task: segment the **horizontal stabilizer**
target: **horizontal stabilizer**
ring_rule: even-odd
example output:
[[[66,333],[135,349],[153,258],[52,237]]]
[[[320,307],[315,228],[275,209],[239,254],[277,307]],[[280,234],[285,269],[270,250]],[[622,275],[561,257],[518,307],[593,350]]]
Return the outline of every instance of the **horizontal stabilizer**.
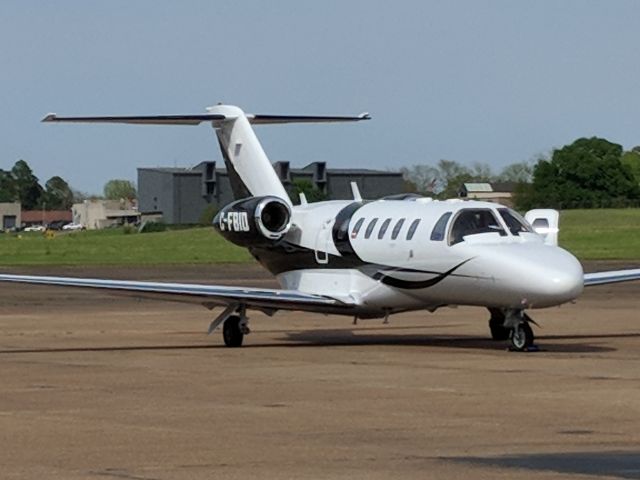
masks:
[[[215,123],[219,123],[227,119],[231,120],[236,117],[216,113],[172,115],[134,116],[85,116],[63,117],[58,116],[54,113],[48,113],[41,122],[76,123],[107,123],[153,125],[198,125],[203,122],[214,122],[214,127],[219,127]],[[371,119],[370,114],[364,113],[357,116],[313,116],[279,115],[249,114],[245,115],[251,124],[318,123],[351,122]]]
[[[138,124],[163,125],[197,125],[206,121],[216,121],[225,120],[225,115],[217,114],[170,115],[140,116],[98,116],[76,117],[59,117],[54,113],[50,113],[43,118],[42,122],[66,122],[89,123],[115,123]]]
[[[349,122],[372,119],[368,113],[363,113],[356,116],[310,116],[288,115],[276,115],[254,114],[247,114],[247,117],[250,123],[255,124],[274,124],[297,123],[322,123]]]

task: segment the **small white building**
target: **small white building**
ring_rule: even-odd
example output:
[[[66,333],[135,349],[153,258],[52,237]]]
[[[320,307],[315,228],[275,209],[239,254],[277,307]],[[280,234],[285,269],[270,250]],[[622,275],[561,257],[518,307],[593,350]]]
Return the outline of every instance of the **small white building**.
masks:
[[[499,203],[510,206],[513,204],[513,193],[517,184],[513,182],[493,182],[491,183],[464,183],[461,187],[458,192],[459,197],[471,200],[478,200]]]
[[[101,229],[116,225],[134,224],[139,222],[140,218],[140,214],[134,204],[127,200],[116,201],[114,200],[86,200],[81,203],[77,203],[72,206],[73,223],[81,224],[88,229]]]

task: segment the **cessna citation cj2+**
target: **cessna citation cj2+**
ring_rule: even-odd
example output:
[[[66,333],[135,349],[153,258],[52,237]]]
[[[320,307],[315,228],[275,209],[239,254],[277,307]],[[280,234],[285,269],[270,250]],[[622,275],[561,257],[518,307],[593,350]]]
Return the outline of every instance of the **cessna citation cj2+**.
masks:
[[[454,200],[439,201],[410,195],[399,195],[369,202],[361,199],[357,186],[352,183],[353,199],[308,203],[302,194],[300,205],[294,206],[256,137],[251,125],[308,122],[354,122],[370,119],[366,113],[358,116],[293,116],[246,114],[236,106],[216,105],[203,114],[156,116],[62,117],[49,113],[44,122],[69,122],[192,125],[209,122],[215,130],[237,200],[221,209],[213,225],[230,242],[247,248],[258,261],[277,277],[282,289],[243,288],[224,286],[2,274],[1,281],[100,289],[144,297],[193,302],[209,308],[224,307],[210,325],[209,333],[222,325],[224,343],[230,347],[240,347],[248,329],[247,310],[258,310],[270,315],[281,309],[345,315],[358,319],[386,318],[391,314],[415,310],[434,311],[443,306],[464,305],[487,307],[491,314],[489,325],[493,339],[510,340],[513,350],[527,350],[535,340],[526,310],[559,305],[576,299],[587,286],[640,279],[640,269],[584,274],[578,259],[557,245],[558,212],[551,210],[532,210],[523,217],[509,208],[494,203]]]

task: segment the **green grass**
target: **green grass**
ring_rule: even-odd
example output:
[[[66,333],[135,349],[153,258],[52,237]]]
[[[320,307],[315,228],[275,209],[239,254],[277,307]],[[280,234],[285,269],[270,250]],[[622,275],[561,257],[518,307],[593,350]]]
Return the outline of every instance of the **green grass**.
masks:
[[[51,239],[40,233],[0,234],[0,265],[136,265],[210,263],[234,263],[251,261],[251,257],[246,250],[235,246],[225,240],[211,228],[196,228],[191,229],[139,234],[135,233],[125,234],[122,229],[57,233]]]
[[[640,209],[610,209],[572,210],[562,211],[560,219],[560,233],[559,237],[560,245],[570,251],[582,260],[594,260],[599,259],[640,260]]]
[[[140,234],[136,233],[127,234],[121,229],[61,233],[49,238],[40,233],[0,234],[0,265],[10,266],[23,265],[131,265],[239,263],[253,261],[245,249],[237,247],[226,241],[210,227]],[[597,210],[571,210],[562,212],[560,222],[560,244],[583,260],[607,259],[640,260],[640,209],[601,209]]]

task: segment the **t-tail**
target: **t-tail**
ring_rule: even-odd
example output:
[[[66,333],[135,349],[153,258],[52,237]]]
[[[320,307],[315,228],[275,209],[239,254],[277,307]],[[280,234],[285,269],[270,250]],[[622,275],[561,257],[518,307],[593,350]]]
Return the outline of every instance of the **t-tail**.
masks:
[[[311,123],[340,122],[349,122],[371,119],[367,112],[356,116],[308,116],[245,114],[239,107],[228,105],[218,105],[208,108],[205,114],[179,115],[125,116],[60,117],[55,114],[48,114],[42,121],[47,122],[121,123],[155,125],[198,125],[203,122],[210,122],[215,130],[231,182],[235,199],[250,197],[273,196],[281,198],[290,204],[291,200],[271,164],[252,128],[252,124]]]

